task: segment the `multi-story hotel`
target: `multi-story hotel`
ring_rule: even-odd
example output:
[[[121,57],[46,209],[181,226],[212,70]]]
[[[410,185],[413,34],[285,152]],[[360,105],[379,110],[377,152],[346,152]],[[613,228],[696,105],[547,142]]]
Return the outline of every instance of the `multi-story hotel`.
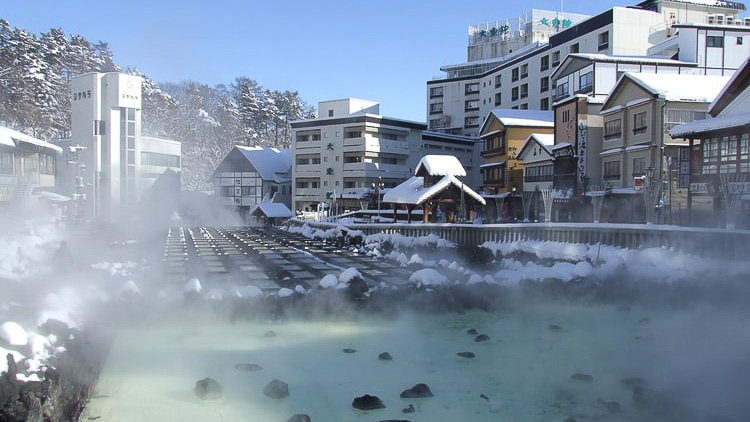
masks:
[[[657,55],[665,59],[674,59],[691,68],[690,73],[727,75],[733,73],[750,52],[750,20],[739,19],[739,13],[745,10],[744,4],[726,1],[685,0],[648,0],[627,8],[615,7],[589,18],[579,15],[557,14],[550,12],[533,11],[527,15],[524,25],[499,31],[497,26],[469,27],[468,63],[443,67],[447,77],[427,82],[427,119],[430,130],[477,137],[481,124],[493,108],[551,110],[553,103],[567,96],[582,93],[592,85],[590,80],[577,81],[578,89],[568,85],[567,94],[555,78],[568,75],[552,74],[569,54],[593,54],[612,57]],[[603,97],[613,85],[620,73],[633,69],[620,69],[606,84],[600,81]],[[547,37],[520,34],[534,34],[548,25],[552,28]],[[598,77],[594,72],[588,78]]]

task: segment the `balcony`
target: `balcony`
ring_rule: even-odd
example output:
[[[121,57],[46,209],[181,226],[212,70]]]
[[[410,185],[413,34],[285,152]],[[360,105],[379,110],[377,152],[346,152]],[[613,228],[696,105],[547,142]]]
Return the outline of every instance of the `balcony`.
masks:
[[[585,94],[589,93],[593,91],[593,86],[592,84],[588,84],[575,91],[575,94]]]

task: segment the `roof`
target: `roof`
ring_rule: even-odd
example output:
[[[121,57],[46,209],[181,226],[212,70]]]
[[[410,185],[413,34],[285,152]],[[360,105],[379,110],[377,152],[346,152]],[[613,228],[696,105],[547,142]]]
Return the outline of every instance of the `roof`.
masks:
[[[716,131],[724,129],[729,129],[745,125],[750,125],[750,112],[738,114],[723,116],[708,119],[698,120],[673,127],[670,131],[670,135],[674,138],[685,137],[702,133]]]
[[[274,181],[278,183],[286,182],[292,180],[290,175],[291,169],[292,153],[291,149],[281,149],[256,146],[252,147],[242,146],[235,146],[235,148],[252,166],[260,175],[263,180]]]
[[[465,170],[459,160],[454,155],[426,155],[421,158],[416,167],[415,174],[419,172],[420,168],[424,167],[428,174],[432,176],[444,176],[449,174],[453,176],[466,176]]]
[[[259,204],[253,211],[253,215],[258,215],[256,214],[261,213],[269,218],[290,218],[294,215],[285,204],[281,203],[273,203],[265,202]]]
[[[424,187],[424,177],[414,176],[395,187],[385,194],[382,201],[385,203],[392,203],[420,205],[446,188],[453,185],[461,189],[478,202],[484,205],[485,203],[484,199],[467,185],[464,184],[454,176],[447,174],[443,178],[433,185],[429,187]]]
[[[526,148],[531,145],[535,143],[541,146],[548,154],[552,155],[551,148],[554,144],[554,134],[531,133],[527,139],[517,153],[516,157],[522,157]]]
[[[481,135],[485,128],[491,120],[493,118],[499,121],[504,127],[516,127],[520,126],[529,127],[554,127],[554,111],[538,110],[497,109],[493,109],[485,120],[479,132]]]
[[[554,70],[550,76],[551,80],[557,79],[574,59],[583,60],[594,62],[604,62],[630,64],[644,64],[680,66],[685,66],[696,67],[697,63],[683,61],[666,58],[658,56],[628,56],[610,55],[595,53],[573,53],[567,55],[562,61],[558,67]],[[578,70],[579,68],[574,69]]]
[[[733,101],[737,94],[748,87],[748,79],[750,76],[750,56],[741,65],[728,81],[721,91],[710,105],[708,111],[711,116],[716,116],[721,113],[723,109]]]
[[[642,73],[626,72],[612,90],[613,94],[618,86],[624,83],[626,78],[630,80],[648,92],[667,101],[704,102],[710,103],[715,99],[729,80],[728,76],[695,75],[691,74],[676,74]]]
[[[736,2],[723,0],[669,0],[669,2],[691,4],[709,6],[722,8],[726,9],[741,10],[745,10],[744,4]],[[639,3],[638,2],[638,6],[643,7],[647,6],[651,4],[655,3],[655,0],[646,0]]]
[[[13,147],[20,143],[26,143],[53,150],[61,154],[63,150],[61,147],[25,134],[16,130],[4,126],[0,126],[0,144]]]

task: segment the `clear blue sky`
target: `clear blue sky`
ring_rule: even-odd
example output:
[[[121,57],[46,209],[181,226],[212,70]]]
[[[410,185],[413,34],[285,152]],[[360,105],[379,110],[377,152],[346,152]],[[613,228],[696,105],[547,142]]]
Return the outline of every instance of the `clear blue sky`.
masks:
[[[249,76],[266,88],[298,91],[305,102],[315,106],[322,100],[355,97],[379,101],[381,114],[391,117],[425,122],[426,81],[442,74],[439,69],[442,65],[466,62],[467,26],[494,20],[515,17],[532,9],[559,10],[562,2],[551,0],[480,2],[468,3],[451,0],[432,0],[428,2],[384,0],[374,2],[310,0],[264,1],[147,1],[137,0],[89,2],[81,0],[55,1],[2,0],[0,13],[11,25],[39,34],[53,28],[62,28],[67,35],[80,34],[91,42],[102,41],[108,42],[118,65],[137,67],[158,83],[193,80],[211,85],[232,83],[236,76]],[[564,11],[585,14],[595,14],[613,6],[625,6],[639,2],[619,0],[599,2],[568,0],[563,3]]]

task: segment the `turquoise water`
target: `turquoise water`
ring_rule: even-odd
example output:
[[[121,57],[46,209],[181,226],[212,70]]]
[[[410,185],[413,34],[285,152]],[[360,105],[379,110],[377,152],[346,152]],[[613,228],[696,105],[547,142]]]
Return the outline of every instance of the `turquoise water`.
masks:
[[[603,305],[535,304],[503,313],[480,312],[403,315],[397,319],[363,316],[354,321],[294,320],[276,324],[241,321],[231,322],[218,318],[167,321],[155,326],[122,328],[118,333],[83,420],[116,421],[285,421],[293,414],[306,413],[315,421],[374,421],[399,418],[415,421],[563,421],[570,416],[578,421],[625,421],[660,420],[650,409],[635,409],[631,391],[620,380],[642,376],[650,387],[676,398],[677,407],[690,409],[692,415],[712,411],[718,405],[727,413],[745,405],[728,390],[749,387],[740,366],[750,341],[747,329],[748,318],[708,309],[663,309],[640,307],[625,310]],[[202,401],[192,391],[196,381],[209,376],[223,384],[223,399]],[[364,412],[350,406],[353,399],[364,394],[379,395],[387,408]],[[289,383],[290,396],[273,400],[263,395],[263,387],[274,378]],[[419,399],[400,399],[399,393],[417,383],[427,383],[435,397]],[[236,363],[257,363],[264,369],[247,373],[233,368]],[[469,327],[489,336],[491,340],[477,344],[466,331]],[[592,382],[570,379],[573,374],[591,375]],[[455,355],[463,351],[473,351],[477,356],[469,360]],[[387,351],[394,357],[392,361],[380,361],[377,354]],[[709,393],[728,389],[719,402]],[[620,410],[612,411],[603,402],[619,402]],[[406,415],[400,411],[412,403],[416,412]],[[343,348],[355,348],[357,353],[345,354]],[[272,329],[276,337],[263,336]]]

